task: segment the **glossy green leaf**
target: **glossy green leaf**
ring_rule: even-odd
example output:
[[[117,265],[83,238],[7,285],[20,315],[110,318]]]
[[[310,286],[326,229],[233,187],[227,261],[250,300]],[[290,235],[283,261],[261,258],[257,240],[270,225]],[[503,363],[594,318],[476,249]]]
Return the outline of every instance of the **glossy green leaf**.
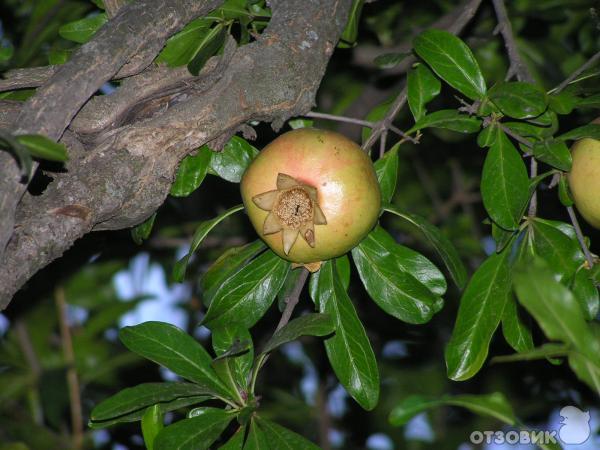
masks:
[[[551,166],[564,171],[570,171],[572,163],[571,153],[563,140],[552,139],[536,142],[534,143],[531,150],[535,158],[550,165]]]
[[[446,31],[434,29],[429,29],[415,38],[413,45],[415,52],[433,69],[436,74],[454,88],[472,100],[480,99],[486,95],[486,84],[478,64],[473,54],[469,48],[461,39]]]
[[[27,181],[31,176],[33,162],[28,148],[23,145],[9,132],[0,129],[0,150],[6,150],[14,157],[19,167],[22,180]]]
[[[570,367],[575,373],[579,379],[587,384],[595,391],[598,396],[600,396],[600,365],[597,360],[594,360],[576,351],[570,351],[568,358]]]
[[[215,152],[212,157],[210,164],[210,169],[220,177],[230,182],[239,183],[247,167],[258,154],[258,150],[250,144],[244,139],[238,136],[233,136],[225,146],[221,152]]]
[[[275,332],[265,345],[261,353],[268,353],[272,351],[276,348],[284,344],[297,339],[302,336],[326,336],[334,332],[334,323],[329,315],[320,313],[311,313],[292,320],[283,327]]]
[[[209,449],[213,442],[220,436],[234,416],[232,413],[216,408],[206,408],[201,415],[179,421],[163,429],[158,435],[154,443],[154,450],[205,450]]]
[[[354,46],[358,36],[358,27],[362,11],[364,4],[364,0],[353,0],[350,10],[347,23],[340,37],[340,43],[338,44],[341,48],[345,48]]]
[[[462,289],[466,283],[467,279],[467,274],[466,269],[458,254],[457,250],[446,236],[444,236],[440,230],[425,219],[417,215],[404,212],[392,205],[384,204],[382,210],[392,213],[405,220],[417,228],[437,252],[446,266],[457,286]]]
[[[589,138],[599,140],[600,138],[600,124],[586,124],[588,125],[581,126],[559,136],[558,135],[558,139],[565,140],[577,140],[585,138]]]
[[[181,398],[200,399],[211,397],[213,392],[207,386],[190,383],[176,382],[167,382],[163,383],[145,383],[129,388],[123,390],[103,401],[94,407],[90,415],[91,422],[101,422],[124,416],[137,411],[141,411],[137,419],[139,420],[147,407],[157,404],[165,404]]]
[[[558,187],[559,199],[561,203],[565,206],[573,206],[574,202],[568,183],[567,177],[561,174],[559,181]]]
[[[501,320],[506,304],[511,296],[511,277],[509,261],[510,252],[507,248],[504,252],[492,255],[486,259],[473,275],[460,301],[458,313],[452,335],[445,351],[445,356],[448,373],[448,377],[456,381],[461,381],[471,378],[480,370],[488,354],[488,349],[491,339]]]
[[[183,159],[179,166],[175,180],[170,191],[170,195],[177,197],[184,197],[189,195],[199,187],[206,176],[213,152],[205,145],[198,150],[196,155],[190,155]]]
[[[589,321],[593,320],[598,316],[600,309],[600,296],[597,288],[591,278],[589,269],[582,267],[576,272],[573,282],[572,291],[575,297],[582,309],[585,319]]]
[[[331,365],[339,381],[353,398],[366,410],[371,410],[376,406],[379,398],[379,374],[374,353],[364,328],[349,297],[340,280],[335,268],[335,262],[327,261],[321,267],[316,290],[316,299],[320,312],[328,314],[335,323],[335,335],[325,340],[325,347]]]
[[[179,282],[183,281],[189,260],[193,254],[198,248],[204,239],[212,229],[229,216],[244,209],[244,205],[238,205],[231,208],[221,214],[215,218],[204,222],[199,225],[194,234],[190,248],[187,254],[178,261],[177,262],[173,270],[173,277],[175,281]]]
[[[246,350],[240,354],[230,357],[234,380],[241,389],[246,387],[252,367],[254,356],[254,349],[252,343],[252,338],[248,330],[235,321],[212,329],[212,345],[217,356],[222,356],[228,351],[237,343],[243,343]]]
[[[389,417],[389,421],[392,425],[397,426],[405,425],[409,420],[418,414],[432,408],[445,405],[458,406],[469,410],[475,414],[492,417],[510,425],[514,425],[517,421],[512,408],[503,394],[496,392],[495,393],[484,395],[457,395],[453,396],[447,395],[440,398],[425,397],[417,395],[409,396],[400,404],[393,409]]]
[[[218,23],[206,33],[206,35],[199,41],[194,55],[191,61],[187,65],[189,72],[196,77],[200,72],[210,57],[214,56],[224,44],[228,34],[227,29],[224,24]]]
[[[131,229],[131,235],[133,240],[137,245],[141,245],[143,241],[147,239],[150,235],[156,218],[156,212],[150,216],[150,217],[140,224]]]
[[[335,259],[335,265],[337,274],[342,284],[343,288],[347,291],[350,283],[350,261],[347,255],[344,255]],[[311,274],[309,282],[309,295],[318,308],[317,300],[319,296],[318,291],[320,284],[319,285],[320,270]]]
[[[267,450],[272,447],[270,447],[265,434],[258,424],[257,420],[252,420],[250,426],[249,432],[247,437],[246,442],[243,447],[243,450]]]
[[[159,432],[164,428],[163,415],[160,409],[159,405],[154,405],[147,408],[142,418],[141,425],[144,442],[147,450],[154,450],[154,441]]]
[[[206,306],[210,305],[215,293],[221,284],[248,263],[252,259],[267,247],[262,240],[257,240],[249,244],[242,246],[229,248],[216,260],[202,276],[200,280],[200,285],[203,292],[203,302]]]
[[[242,425],[234,434],[224,445],[220,446],[218,450],[243,450],[244,446],[244,441],[246,428]]]
[[[507,363],[521,361],[527,361],[562,357],[567,355],[568,351],[568,346],[561,344],[549,343],[541,346],[533,348],[514,354],[493,357],[491,361],[493,363]]]
[[[93,35],[108,21],[107,15],[104,13],[100,13],[89,17],[66,24],[60,27],[58,32],[61,37],[74,42],[82,44],[90,40]]]
[[[513,82],[504,82],[497,84],[491,88],[488,93],[488,97],[492,100],[504,115],[518,119],[525,119],[538,116],[546,110],[548,101],[545,92],[535,85],[529,83],[518,81]]]
[[[482,123],[481,120],[475,117],[460,113],[460,112],[454,109],[448,109],[444,110],[439,110],[426,115],[420,118],[408,132],[409,133],[426,128],[439,128],[451,130],[463,133],[474,133],[479,131]]]
[[[523,138],[530,139],[541,139],[552,136],[553,132],[553,128],[546,126],[541,126],[535,125],[529,122],[502,122],[504,126]]]
[[[296,450],[300,449],[305,450],[319,450],[319,447],[300,435],[267,419],[259,418],[258,421],[259,426],[262,430],[270,447],[269,448],[280,450]]]
[[[379,55],[373,59],[374,64],[378,67],[382,69],[389,69],[395,67],[403,61],[406,57],[410,55],[410,53],[399,53],[393,52],[395,53],[387,53]]]
[[[567,280],[571,278],[577,269],[584,261],[584,256],[576,239],[566,234],[551,222],[537,218],[530,222],[528,229],[528,237],[531,242],[531,246],[535,254],[543,258],[554,272],[559,275],[561,280]]]
[[[119,336],[124,345],[130,350],[152,361],[165,367],[184,378],[207,387],[220,396],[228,396],[229,392],[218,378],[211,366],[212,359],[203,347],[192,337],[176,326],[166,323],[149,321],[138,325],[125,327],[120,330]]]
[[[428,322],[435,313],[439,311],[443,305],[443,299],[431,290],[421,279],[436,281],[443,277],[435,267],[425,258],[413,251],[396,243],[392,237],[381,227],[377,227],[352,250],[353,259],[363,283],[370,297],[387,313],[408,323],[419,324]]]
[[[595,363],[600,362],[600,344],[586,322],[580,306],[570,291],[555,279],[554,275],[543,260],[536,258],[525,264],[521,264],[514,273],[514,284],[517,296],[520,302],[536,320],[548,338],[564,342],[573,346],[574,349]]]
[[[566,115],[571,113],[580,100],[575,94],[569,91],[563,91],[562,93],[549,95],[548,98],[549,107],[558,114]]]
[[[252,263],[245,266],[222,283],[217,289],[204,319],[203,323],[211,328],[223,324],[233,321],[240,322],[243,326],[250,328],[263,316],[271,305],[284,282],[291,264],[269,250],[256,258]]]
[[[42,135],[20,135],[15,137],[19,143],[26,147],[30,154],[34,157],[42,158],[42,159],[54,161],[64,162],[68,160],[67,148],[62,144],[57,143]]]
[[[501,132],[500,127],[496,124],[492,124],[485,128],[480,131],[477,138],[477,143],[479,147],[491,147],[495,142]]]
[[[431,71],[428,67],[422,64],[418,64],[409,71],[407,79],[407,100],[415,121],[419,121],[426,113],[425,105],[433,99],[441,92],[441,82]]]
[[[374,163],[374,166],[381,191],[381,197],[383,202],[390,202],[396,189],[398,174],[398,162],[399,164],[398,149],[400,144],[396,144],[380,158]]]
[[[483,167],[481,183],[481,192],[484,205],[492,220],[502,227],[509,230],[516,229],[519,223],[529,198],[528,190],[529,178],[523,160],[513,145],[504,133],[500,133],[488,152]]]
[[[188,23],[181,31],[168,39],[165,46],[157,57],[157,62],[165,62],[170,67],[176,67],[185,65],[192,60],[197,51],[199,43],[203,41],[208,33],[213,22],[209,19],[203,18],[198,18]]]
[[[517,302],[513,295],[510,296],[506,303],[502,317],[502,328],[503,334],[508,344],[516,351],[520,353],[530,351],[534,346],[531,331],[528,326],[524,324],[518,310]]]

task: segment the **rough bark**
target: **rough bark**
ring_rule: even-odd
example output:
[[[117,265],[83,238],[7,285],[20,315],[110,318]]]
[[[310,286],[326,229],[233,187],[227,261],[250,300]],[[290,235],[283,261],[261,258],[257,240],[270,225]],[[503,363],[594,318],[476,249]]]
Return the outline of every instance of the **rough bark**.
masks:
[[[141,100],[137,98],[131,101],[140,103],[125,108],[118,115],[119,119],[92,133],[93,148],[69,162],[67,174],[59,174],[41,197],[24,199],[19,207],[15,233],[5,252],[5,259],[0,270],[0,306],[5,307],[13,295],[34,273],[59,256],[80,237],[93,230],[119,229],[140,223],[157,209],[167,196],[180,160],[198,147],[242,127],[250,120],[270,121],[276,129],[288,118],[308,112],[314,105],[316,92],[347,17],[350,0],[280,0],[272,3],[273,16],[265,32],[253,43],[236,49],[229,59],[226,53],[220,61],[230,61],[220,64],[214,59],[201,74],[197,84],[187,82],[177,88],[178,79]]]

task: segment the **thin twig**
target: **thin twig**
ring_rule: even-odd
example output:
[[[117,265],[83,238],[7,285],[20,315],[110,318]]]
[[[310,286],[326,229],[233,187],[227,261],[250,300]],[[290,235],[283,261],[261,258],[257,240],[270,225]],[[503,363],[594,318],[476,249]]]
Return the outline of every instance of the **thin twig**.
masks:
[[[584,254],[590,269],[594,266],[594,260],[592,255],[590,251],[585,242],[585,240],[577,218],[574,210],[572,206],[569,206],[566,208],[573,226],[575,230],[577,238]]]
[[[538,203],[537,198],[537,190],[534,190],[530,202],[528,212],[528,217],[535,217],[537,213],[537,207]],[[530,178],[533,179],[537,177],[538,171],[538,165],[537,161],[534,156],[531,156],[530,165]]]
[[[363,150],[368,151],[378,139],[379,139],[383,132],[389,130],[392,123],[407,101],[407,87],[405,86],[394,101],[390,109],[382,121],[381,120],[373,130],[370,136],[362,146]]]
[[[55,291],[55,301],[57,306],[62,348],[67,369],[67,379],[69,394],[71,418],[73,446],[75,450],[81,449],[83,444],[83,418],[82,414],[80,390],[70,329],[67,316],[67,306],[64,289],[59,286]]]
[[[32,382],[29,388],[29,393],[28,397],[30,402],[33,420],[34,423],[41,426],[44,422],[44,415],[39,392],[39,381],[42,371],[42,367],[30,337],[26,324],[21,320],[17,320],[15,324],[15,328],[19,345],[24,356],[31,371],[32,377]]]
[[[524,145],[529,148],[533,146],[532,142],[511,130],[511,129],[500,123],[499,122],[500,127],[504,133],[511,137],[520,143]]]
[[[514,74],[518,80],[521,81],[534,82],[533,78],[526,65],[522,60],[517,47],[515,38],[512,30],[512,26],[509,20],[504,0],[492,0],[498,21],[498,30],[502,35],[508,55],[510,63],[509,69],[506,76],[506,80],[509,80]]]
[[[349,117],[330,114],[311,111],[304,115],[307,117],[316,118],[341,122],[350,123],[367,127],[372,128],[376,125],[376,123],[359,119]]]
[[[383,133],[380,140],[379,157],[380,158],[381,158],[384,156],[387,142],[387,131]]]
[[[569,84],[583,72],[597,63],[600,59],[600,51],[595,54],[585,63],[577,69],[568,77],[555,88],[548,92],[554,94],[558,94]]]
[[[295,308],[299,301],[300,295],[309,275],[309,271],[305,267],[298,269],[302,271],[293,289],[289,294],[285,300],[286,305],[275,331],[279,330],[288,323],[292,315]]]

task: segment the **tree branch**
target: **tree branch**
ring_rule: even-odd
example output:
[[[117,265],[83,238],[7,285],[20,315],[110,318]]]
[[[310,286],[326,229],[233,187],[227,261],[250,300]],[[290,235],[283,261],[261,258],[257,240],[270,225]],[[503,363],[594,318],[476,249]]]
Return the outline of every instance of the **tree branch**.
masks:
[[[279,322],[276,328],[275,332],[279,330],[286,325],[289,321],[297,304],[298,304],[301,292],[308,278],[310,272],[305,268],[303,267],[297,270],[301,270],[301,273],[293,289],[290,293],[285,300],[286,305]]]
[[[590,269],[594,266],[594,260],[592,255],[590,251],[585,242],[584,236],[583,234],[576,215],[573,206],[567,206],[566,208],[571,221],[576,233],[577,238],[581,248],[584,254]]]
[[[80,158],[69,162],[67,174],[58,174],[42,196],[33,200],[27,197],[19,208],[15,234],[8,247],[0,271],[0,306],[5,307],[18,289],[38,270],[63,253],[77,239],[92,230],[126,228],[142,222],[162,204],[167,195],[180,160],[198,147],[238,128],[250,120],[270,121],[276,129],[281,127],[288,118],[305,114],[314,106],[316,93],[327,64],[346,21],[350,0],[313,0],[309,2],[280,0],[273,4],[273,15],[268,27],[256,42],[237,49],[222,77],[209,89],[196,93],[190,91],[188,96],[177,103],[164,105],[153,115],[110,131],[101,143]]]
[[[586,70],[594,66],[598,62],[600,61],[600,50],[590,58],[587,62],[582,65],[577,69],[568,77],[555,88],[548,92],[552,94],[557,94],[561,92],[567,86],[581,74]]]

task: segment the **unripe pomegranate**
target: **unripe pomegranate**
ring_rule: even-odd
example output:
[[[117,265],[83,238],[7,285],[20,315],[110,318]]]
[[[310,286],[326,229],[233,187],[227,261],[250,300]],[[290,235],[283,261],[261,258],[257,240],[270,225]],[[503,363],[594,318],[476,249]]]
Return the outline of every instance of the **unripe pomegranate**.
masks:
[[[362,240],[375,224],[379,215],[381,199],[378,181],[370,157],[355,143],[336,132],[308,128],[285,132],[264,148],[247,169],[241,181],[241,193],[248,216],[257,232],[273,251],[283,258],[299,264],[315,263],[342,255],[350,250]]]
[[[568,179],[571,192],[577,209],[588,223],[596,228],[600,229],[600,140],[585,138],[578,141],[571,147],[573,164],[571,170],[568,174]],[[592,122],[597,124],[600,123],[600,118]]]

